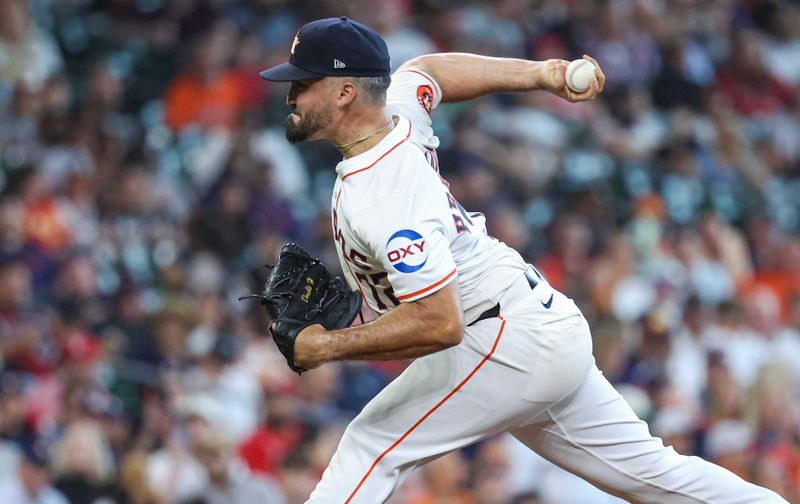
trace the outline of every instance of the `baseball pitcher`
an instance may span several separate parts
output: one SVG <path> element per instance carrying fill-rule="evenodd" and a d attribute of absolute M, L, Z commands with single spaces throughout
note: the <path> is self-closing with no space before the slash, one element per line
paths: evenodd
<path fill-rule="evenodd" d="M 297 245 L 286 245 L 260 297 L 275 321 L 269 330 L 293 370 L 302 372 L 331 361 L 417 358 L 406 371 L 374 398 L 347 428 L 336 452 L 308 503 L 383 503 L 413 469 L 438 457 L 501 432 L 508 432 L 543 457 L 612 494 L 636 503 L 701 503 L 728 504 L 784 503 L 780 497 L 698 457 L 682 456 L 656 439 L 594 365 L 589 325 L 574 302 L 556 290 L 515 251 L 488 235 L 483 215 L 463 209 L 438 172 L 437 146 L 430 115 L 439 103 L 467 100 L 494 92 L 546 90 L 572 102 L 590 100 L 602 91 L 605 77 L 594 59 L 595 76 L 588 90 L 578 94 L 565 85 L 566 60 L 530 61 L 454 53 L 422 56 L 405 64 L 390 76 L 390 59 L 385 42 L 373 29 L 345 17 L 316 20 L 302 27 L 294 38 L 289 61 L 260 73 L 265 80 L 292 82 L 286 103 L 292 109 L 285 126 L 290 143 L 327 139 L 343 153 L 332 197 L 332 226 L 337 252 L 349 289 Z M 382 315 L 370 323 L 349 327 L 362 302 Z"/>

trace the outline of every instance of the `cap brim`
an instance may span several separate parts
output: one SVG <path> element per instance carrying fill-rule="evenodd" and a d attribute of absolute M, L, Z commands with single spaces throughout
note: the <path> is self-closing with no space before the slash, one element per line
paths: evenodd
<path fill-rule="evenodd" d="M 311 79 L 316 79 L 324 77 L 324 75 L 309 71 L 301 68 L 289 62 L 286 62 L 267 69 L 259 73 L 260 77 L 268 81 L 283 82 L 295 81 Z"/>

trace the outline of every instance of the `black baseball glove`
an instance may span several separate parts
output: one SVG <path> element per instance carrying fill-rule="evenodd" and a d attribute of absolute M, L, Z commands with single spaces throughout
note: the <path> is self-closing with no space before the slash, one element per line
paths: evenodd
<path fill-rule="evenodd" d="M 312 257 L 299 245 L 288 243 L 282 247 L 279 257 L 266 282 L 263 293 L 246 296 L 238 299 L 259 299 L 275 322 L 268 328 L 278 348 L 287 360 L 289 367 L 299 374 L 307 370 L 295 365 L 294 360 L 295 339 L 300 331 L 309 325 L 320 324 L 327 330 L 341 329 L 350 326 L 360 311 L 362 299 L 358 292 L 348 289 L 340 277 L 331 278 L 330 273 L 318 259 Z"/>

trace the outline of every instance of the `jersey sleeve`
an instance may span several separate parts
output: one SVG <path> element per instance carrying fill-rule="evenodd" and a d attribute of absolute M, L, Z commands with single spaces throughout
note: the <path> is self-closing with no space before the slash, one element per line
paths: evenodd
<path fill-rule="evenodd" d="M 392 113 L 396 113 L 410 120 L 414 129 L 414 136 L 417 142 L 434 149 L 438 147 L 438 139 L 434 134 L 431 117 L 431 112 L 441 103 L 442 95 L 441 89 L 436 81 L 427 73 L 414 69 L 400 69 L 392 75 L 392 81 L 387 93 L 387 100 L 386 107 Z"/>
<path fill-rule="evenodd" d="M 450 250 L 450 245 L 441 211 L 422 197 L 406 193 L 396 193 L 382 199 L 380 203 L 359 212 L 354 228 L 359 238 L 386 272 L 396 298 L 402 302 L 413 301 L 427 296 L 444 287 L 456 277 L 456 265 Z"/>

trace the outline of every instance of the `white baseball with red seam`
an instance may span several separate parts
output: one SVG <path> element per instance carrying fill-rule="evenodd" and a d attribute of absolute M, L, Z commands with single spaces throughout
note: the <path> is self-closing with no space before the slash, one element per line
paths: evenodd
<path fill-rule="evenodd" d="M 583 59 L 579 59 L 570 62 L 565 73 L 565 78 L 567 86 L 573 91 L 577 93 L 585 92 L 591 85 L 592 81 L 596 79 L 595 74 L 595 67 L 590 61 Z"/>

